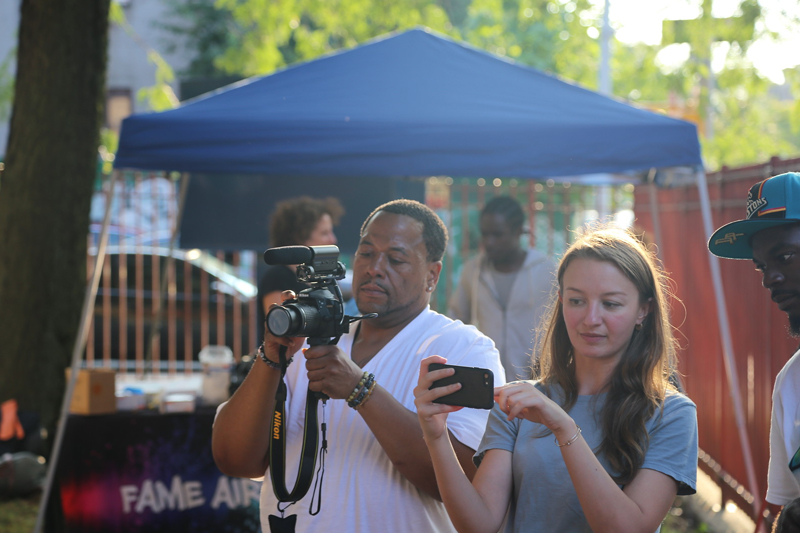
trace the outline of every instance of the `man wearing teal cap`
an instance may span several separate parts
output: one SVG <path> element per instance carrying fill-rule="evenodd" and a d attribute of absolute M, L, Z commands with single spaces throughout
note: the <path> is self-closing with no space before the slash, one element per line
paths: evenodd
<path fill-rule="evenodd" d="M 711 236 L 708 245 L 710 251 L 720 257 L 735 259 L 752 259 L 761 275 L 763 286 L 770 291 L 772 300 L 788 315 L 790 335 L 800 338 L 800 173 L 791 172 L 772 177 L 751 187 L 747 198 L 746 219 L 733 222 L 721 227 Z M 768 479 L 767 502 L 784 506 L 800 497 L 800 350 L 798 350 L 779 372 L 775 382 L 770 437 L 770 457 Z M 780 519 L 790 519 L 788 508 Z M 792 504 L 800 507 L 799 501 Z"/>

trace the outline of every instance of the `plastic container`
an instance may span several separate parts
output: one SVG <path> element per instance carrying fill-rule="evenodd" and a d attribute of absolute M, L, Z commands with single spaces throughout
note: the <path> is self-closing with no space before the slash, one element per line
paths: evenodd
<path fill-rule="evenodd" d="M 144 409 L 147 405 L 147 397 L 142 389 L 134 387 L 125 387 L 121 392 L 117 392 L 116 397 L 117 411 L 130 411 Z"/>
<path fill-rule="evenodd" d="M 177 413 L 194 412 L 196 401 L 194 394 L 182 393 L 171 393 L 165 395 L 162 399 L 160 406 L 160 412 L 165 413 Z"/>
<path fill-rule="evenodd" d="M 201 389 L 201 400 L 204 405 L 218 405 L 227 400 L 229 396 L 230 372 L 233 361 L 233 353 L 227 346 L 213 345 L 207 345 L 199 352 L 199 359 L 203 369 L 203 375 Z"/>

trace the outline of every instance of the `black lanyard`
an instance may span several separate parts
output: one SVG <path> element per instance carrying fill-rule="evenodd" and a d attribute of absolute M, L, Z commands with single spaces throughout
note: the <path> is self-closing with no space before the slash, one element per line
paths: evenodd
<path fill-rule="evenodd" d="M 317 408 L 320 398 L 324 402 L 328 397 L 309 390 L 307 394 L 302 451 L 297 475 L 294 487 L 290 493 L 287 489 L 285 483 L 285 468 L 286 418 L 285 403 L 287 395 L 287 390 L 284 378 L 286 370 L 286 347 L 282 346 L 279 352 L 282 376 L 277 390 L 271 428 L 270 461 L 270 475 L 274 493 L 279 501 L 285 503 L 295 503 L 304 497 L 311 485 L 314 474 L 317 452 L 319 433 L 317 418 Z M 326 425 L 323 420 L 322 426 L 323 440 L 322 446 L 323 454 L 326 450 L 327 442 L 325 436 Z M 321 485 L 320 483 L 319 502 L 316 512 L 311 511 L 312 515 L 318 514 L 321 504 Z M 321 463 L 324 468 L 324 454 Z"/>

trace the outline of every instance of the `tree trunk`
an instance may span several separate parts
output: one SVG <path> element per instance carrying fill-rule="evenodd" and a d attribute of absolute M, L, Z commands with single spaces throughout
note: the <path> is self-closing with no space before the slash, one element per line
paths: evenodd
<path fill-rule="evenodd" d="M 109 0 L 22 0 L 16 80 L 5 169 L 0 178 L 0 402 L 15 397 L 21 409 L 38 413 L 44 426 L 52 431 L 57 420 L 65 387 L 65 369 L 69 364 L 76 336 L 87 277 L 86 254 L 91 197 L 97 172 L 99 132 L 104 101 L 108 28 Z"/>

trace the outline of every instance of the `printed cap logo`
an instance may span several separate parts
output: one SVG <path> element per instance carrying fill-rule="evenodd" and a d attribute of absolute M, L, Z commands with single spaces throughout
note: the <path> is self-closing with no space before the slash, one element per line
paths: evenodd
<path fill-rule="evenodd" d="M 748 199 L 746 211 L 747 213 L 746 218 L 749 219 L 753 217 L 756 213 L 768 204 L 767 198 L 761 198 L 753 199 L 752 189 L 748 195 Z"/>
<path fill-rule="evenodd" d="M 744 233 L 736 233 L 732 232 L 726 234 L 721 238 L 714 240 L 715 245 L 728 244 L 735 244 L 738 237 L 744 236 Z"/>

